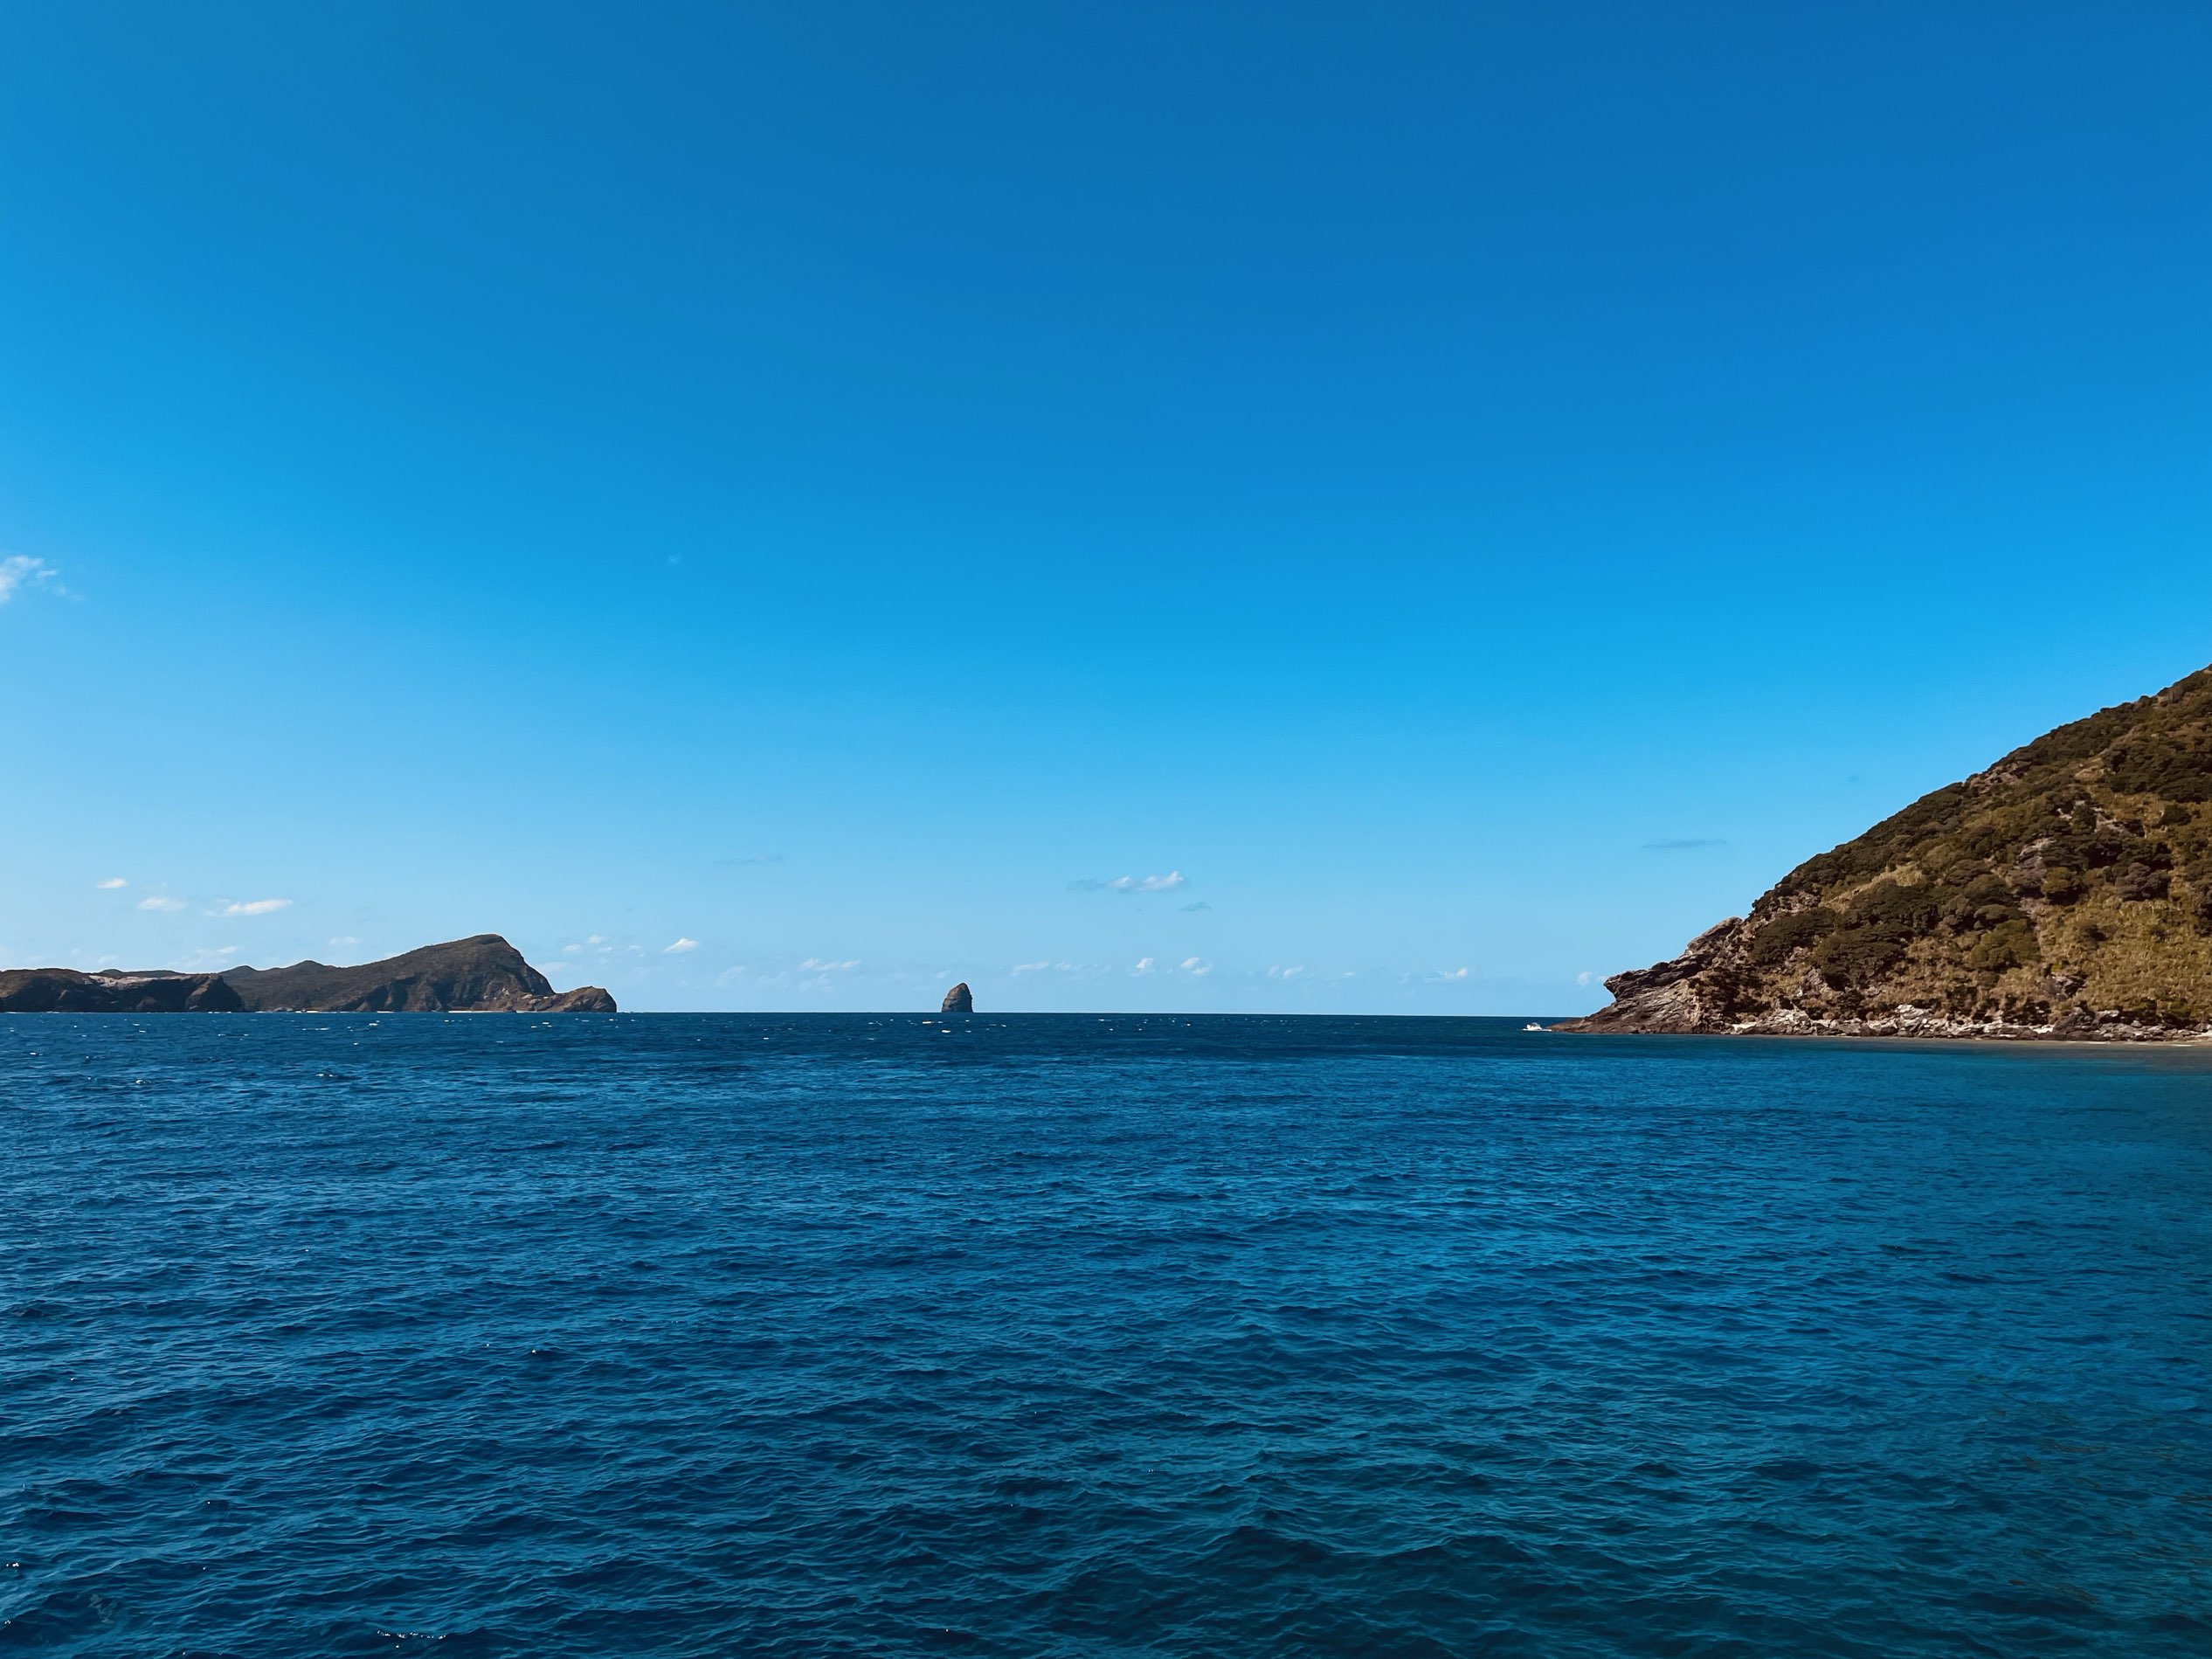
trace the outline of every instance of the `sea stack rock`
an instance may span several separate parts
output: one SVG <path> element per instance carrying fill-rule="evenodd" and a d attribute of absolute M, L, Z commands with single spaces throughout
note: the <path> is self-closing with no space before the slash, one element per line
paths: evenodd
<path fill-rule="evenodd" d="M 964 981 L 954 985 L 945 995 L 943 1000 L 940 1012 L 944 1013 L 972 1013 L 974 1010 L 972 996 L 969 986 Z"/>

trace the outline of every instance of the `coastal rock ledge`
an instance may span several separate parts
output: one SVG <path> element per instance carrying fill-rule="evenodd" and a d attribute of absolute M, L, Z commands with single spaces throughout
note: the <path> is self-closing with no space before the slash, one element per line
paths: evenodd
<path fill-rule="evenodd" d="M 2170 1041 L 2212 1040 L 2212 669 L 2202 670 L 2160 693 L 2062 727 L 2008 754 L 1982 772 L 1934 791 L 1856 838 L 1800 865 L 1751 908 L 1697 936 L 1677 957 L 1606 979 L 1614 1001 L 1594 1014 L 1551 1027 L 1564 1032 Z"/>

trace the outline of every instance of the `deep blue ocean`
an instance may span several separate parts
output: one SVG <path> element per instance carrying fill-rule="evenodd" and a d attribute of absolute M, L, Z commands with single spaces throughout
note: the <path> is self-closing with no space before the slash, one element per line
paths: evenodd
<path fill-rule="evenodd" d="M 73 1655 L 827 1655 L 2203 1656 L 2212 1648 L 2212 1052 L 2147 1049 L 1559 1037 L 1485 1020 L 918 1016 L 51 1016 L 0 1019 L 0 1649 Z"/>

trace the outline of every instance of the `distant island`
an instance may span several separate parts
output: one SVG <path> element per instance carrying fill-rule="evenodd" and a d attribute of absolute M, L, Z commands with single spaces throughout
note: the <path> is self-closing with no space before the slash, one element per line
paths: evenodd
<path fill-rule="evenodd" d="M 241 967 L 216 973 L 112 971 L 87 973 L 57 968 L 0 971 L 0 1013 L 410 1012 L 614 1013 L 616 1002 L 605 990 L 591 985 L 560 993 L 501 936 L 488 934 L 425 947 L 387 959 L 348 968 L 308 961 L 267 970 Z"/>
<path fill-rule="evenodd" d="M 2212 667 L 2156 694 L 2054 729 L 1971 778 L 1935 791 L 1855 839 L 1796 868 L 1750 909 L 1703 933 L 1676 958 L 1606 980 L 1614 1002 L 1593 1015 L 1552 1027 L 1560 1031 L 2131 1040 L 2212 1038 Z"/>

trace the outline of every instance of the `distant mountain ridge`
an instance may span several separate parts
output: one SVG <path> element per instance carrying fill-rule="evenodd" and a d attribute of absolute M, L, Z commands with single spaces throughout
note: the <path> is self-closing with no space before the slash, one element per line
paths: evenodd
<path fill-rule="evenodd" d="M 510 1012 L 523 1013 L 617 1012 L 610 993 L 594 985 L 559 993 L 502 936 L 487 934 L 429 946 L 377 962 L 342 968 L 311 961 L 266 970 L 242 967 L 215 974 L 111 971 L 89 975 L 59 968 L 0 971 L 0 1012 Z"/>
<path fill-rule="evenodd" d="M 390 958 L 351 967 L 335 967 L 309 960 L 270 971 L 245 967 L 225 971 L 223 977 L 248 1010 L 337 1012 L 615 1012 L 613 998 L 595 985 L 560 993 L 501 936 L 487 934 L 425 947 Z"/>
<path fill-rule="evenodd" d="M 2063 726 L 2009 753 L 1983 772 L 1933 791 L 1858 837 L 1800 865 L 1751 908 L 1702 934 L 1676 958 L 1607 979 L 1615 1001 L 1595 1014 L 1554 1027 L 1567 1031 L 2134 1039 L 2212 1038 L 2212 667 L 2155 694 Z"/>

